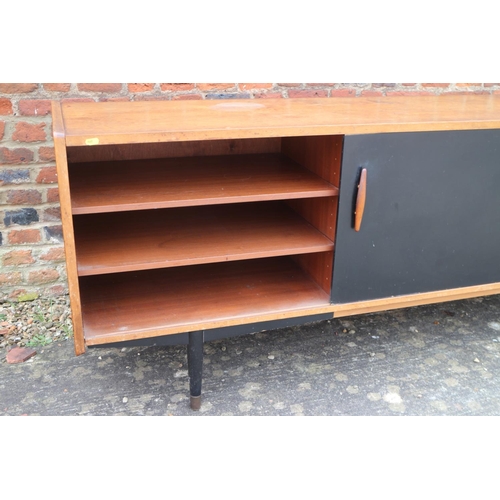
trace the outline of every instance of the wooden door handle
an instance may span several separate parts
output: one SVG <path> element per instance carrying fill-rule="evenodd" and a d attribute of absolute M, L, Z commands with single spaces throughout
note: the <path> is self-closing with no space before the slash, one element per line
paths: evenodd
<path fill-rule="evenodd" d="M 355 231 L 359 231 L 360 229 L 364 211 L 366 198 L 367 171 L 364 167 L 361 171 L 356 200 L 356 203 L 354 215 L 354 227 Z"/>

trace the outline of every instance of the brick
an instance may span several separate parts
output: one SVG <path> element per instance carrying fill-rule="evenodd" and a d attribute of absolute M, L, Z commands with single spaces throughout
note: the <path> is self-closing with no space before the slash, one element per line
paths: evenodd
<path fill-rule="evenodd" d="M 255 90 L 272 89 L 274 84 L 270 83 L 241 83 L 239 84 L 238 85 L 239 89 L 244 91 Z"/>
<path fill-rule="evenodd" d="M 170 100 L 171 96 L 170 94 L 157 95 L 143 94 L 137 94 L 135 95 L 134 96 L 134 101 L 163 101 Z"/>
<path fill-rule="evenodd" d="M 172 99 L 175 100 L 201 100 L 202 98 L 203 97 L 199 94 L 181 94 L 177 95 L 174 95 Z"/>
<path fill-rule="evenodd" d="M 191 83 L 161 83 L 160 86 L 161 91 L 168 91 L 172 92 L 185 91 L 193 90 L 195 88 L 195 84 Z"/>
<path fill-rule="evenodd" d="M 51 207 L 47 209 L 45 209 L 44 214 L 44 221 L 48 222 L 61 221 L 61 211 L 60 206 L 56 206 L 58 207 Z"/>
<path fill-rule="evenodd" d="M 277 85 L 281 87 L 285 87 L 288 88 L 292 87 L 295 88 L 300 87 L 303 85 L 300 83 L 278 83 Z"/>
<path fill-rule="evenodd" d="M 45 295 L 52 296 L 58 296 L 65 295 L 69 292 L 68 291 L 66 287 L 62 285 L 55 285 L 45 290 Z"/>
<path fill-rule="evenodd" d="M 485 83 L 483 84 L 485 88 L 486 87 L 500 86 L 500 83 Z"/>
<path fill-rule="evenodd" d="M 99 102 L 126 102 L 130 101 L 130 96 L 111 97 L 105 96 L 99 97 Z"/>
<path fill-rule="evenodd" d="M 9 273 L 0 273 L 0 285 L 9 286 L 15 285 L 20 283 L 22 279 L 22 276 L 20 272 L 11 272 Z"/>
<path fill-rule="evenodd" d="M 205 96 L 206 99 L 248 99 L 251 97 L 250 94 L 246 93 L 242 94 L 238 93 L 210 93 Z"/>
<path fill-rule="evenodd" d="M 366 97 L 383 97 L 384 95 L 381 91 L 373 90 L 364 90 L 361 92 L 361 96 Z"/>
<path fill-rule="evenodd" d="M 58 203 L 59 201 L 59 189 L 57 188 L 49 188 L 51 189 L 47 189 L 47 202 L 50 203 Z"/>
<path fill-rule="evenodd" d="M 31 250 L 13 250 L 4 255 L 2 261 L 4 266 L 14 266 L 26 264 L 31 264 L 35 262 L 32 256 Z"/>
<path fill-rule="evenodd" d="M 481 86 L 481 83 L 456 83 L 456 86 L 459 87 L 474 87 Z"/>
<path fill-rule="evenodd" d="M 62 247 L 58 247 L 56 248 L 51 248 L 47 253 L 43 254 L 40 258 L 41 260 L 48 261 L 61 262 L 65 260 L 64 248 Z"/>
<path fill-rule="evenodd" d="M 13 114 L 13 110 L 11 100 L 6 98 L 0 98 L 0 115 L 11 115 Z"/>
<path fill-rule="evenodd" d="M 37 353 L 35 349 L 26 347 L 15 347 L 7 352 L 6 359 L 7 363 L 11 364 L 15 364 L 24 362 L 36 355 Z"/>
<path fill-rule="evenodd" d="M 51 100 L 42 99 L 34 99 L 30 100 L 20 100 L 18 106 L 21 115 L 32 116 L 43 116 L 47 115 L 51 113 Z"/>
<path fill-rule="evenodd" d="M 55 161 L 55 151 L 53 147 L 41 146 L 39 149 L 39 161 Z"/>
<path fill-rule="evenodd" d="M 30 177 L 29 170 L 23 169 L 8 169 L 0 168 L 0 186 L 5 185 L 26 183 L 30 181 Z"/>
<path fill-rule="evenodd" d="M 236 88 L 234 83 L 200 83 L 195 86 L 202 92 L 211 91 L 222 91 Z"/>
<path fill-rule="evenodd" d="M 29 93 L 34 91 L 38 89 L 38 84 L 34 83 L 0 83 L 0 93 L 10 94 Z"/>
<path fill-rule="evenodd" d="M 28 281 L 31 284 L 38 284 L 36 285 L 50 283 L 56 281 L 60 277 L 59 273 L 56 269 L 52 268 L 41 269 L 43 270 L 33 271 L 29 272 Z"/>
<path fill-rule="evenodd" d="M 431 87 L 442 88 L 449 87 L 450 85 L 450 83 L 421 83 L 422 87 Z"/>
<path fill-rule="evenodd" d="M 90 92 L 111 93 L 116 93 L 122 90 L 122 83 L 78 83 L 77 86 L 78 90 L 84 92 Z"/>
<path fill-rule="evenodd" d="M 347 88 L 351 89 L 355 88 L 357 89 L 366 88 L 370 88 L 372 84 L 368 83 L 341 83 L 339 88 Z M 395 86 L 397 84 L 385 84 L 390 86 L 394 85 Z"/>
<path fill-rule="evenodd" d="M 74 103 L 81 102 L 95 102 L 94 99 L 87 97 L 88 98 L 81 97 L 77 97 L 79 98 L 65 98 L 60 101 L 63 103 L 69 103 L 76 102 Z"/>
<path fill-rule="evenodd" d="M 48 184 L 51 183 L 57 183 L 57 171 L 55 166 L 51 166 L 49 167 L 45 167 L 41 168 L 37 176 L 36 181 L 38 183 Z"/>
<path fill-rule="evenodd" d="M 12 149 L 3 147 L 0 150 L 0 163 L 13 164 L 22 164 L 32 162 L 34 157 L 34 153 L 30 150 L 25 148 L 16 148 Z"/>
<path fill-rule="evenodd" d="M 0 121 L 0 140 L 2 140 L 4 134 L 5 128 L 5 123 L 4 121 Z"/>
<path fill-rule="evenodd" d="M 463 89 L 465 90 L 457 91 L 453 90 L 449 91 L 447 89 L 444 93 L 444 94 L 449 95 L 472 95 L 470 94 L 479 95 L 489 95 L 490 93 L 489 91 L 485 90 L 470 90 L 472 89 L 467 90 Z"/>
<path fill-rule="evenodd" d="M 433 92 L 429 91 L 403 91 L 398 90 L 390 91 L 391 90 L 387 91 L 386 96 L 430 96 L 435 95 Z"/>
<path fill-rule="evenodd" d="M 44 227 L 44 230 L 46 238 L 49 242 L 58 243 L 63 243 L 63 239 L 62 226 L 58 225 L 60 226 L 48 226 Z"/>
<path fill-rule="evenodd" d="M 324 90 L 317 90 L 302 89 L 298 90 L 289 90 L 287 95 L 291 98 L 298 98 L 323 97 L 327 97 L 328 95 L 328 91 Z"/>
<path fill-rule="evenodd" d="M 128 86 L 128 91 L 131 93 L 135 93 L 146 92 L 154 90 L 155 83 L 129 83 Z"/>
<path fill-rule="evenodd" d="M 24 289 L 14 289 L 9 295 L 9 299 L 12 300 L 17 300 L 19 296 L 21 296 L 27 293 L 28 292 Z"/>
<path fill-rule="evenodd" d="M 306 83 L 306 86 L 309 87 L 332 87 L 336 85 L 335 83 Z"/>
<path fill-rule="evenodd" d="M 31 204 L 29 205 L 40 204 L 42 201 L 42 196 L 39 190 L 32 189 L 20 189 L 16 190 L 11 190 L 7 192 L 7 203 L 16 205 Z"/>
<path fill-rule="evenodd" d="M 23 208 L 23 209 L 12 211 L 6 211 L 4 221 L 5 226 L 8 227 L 13 224 L 24 225 L 28 225 L 34 222 L 38 222 L 39 220 L 38 212 L 33 208 Z"/>
<path fill-rule="evenodd" d="M 330 92 L 330 97 L 356 97 L 356 91 L 357 90 L 344 88 L 345 89 L 332 89 Z M 290 91 L 289 94 L 290 96 Z"/>
<path fill-rule="evenodd" d="M 48 91 L 55 92 L 69 92 L 71 87 L 71 83 L 45 83 L 47 84 L 43 84 L 43 88 Z"/>
<path fill-rule="evenodd" d="M 21 229 L 19 230 L 10 230 L 8 234 L 8 240 L 10 244 L 18 244 L 33 243 L 37 243 L 41 241 L 41 235 L 39 229 Z"/>
<path fill-rule="evenodd" d="M 16 126 L 12 138 L 14 141 L 25 142 L 31 142 L 46 141 L 46 133 L 45 131 L 46 123 L 40 123 L 34 124 L 26 122 L 20 122 L 16 124 Z"/>

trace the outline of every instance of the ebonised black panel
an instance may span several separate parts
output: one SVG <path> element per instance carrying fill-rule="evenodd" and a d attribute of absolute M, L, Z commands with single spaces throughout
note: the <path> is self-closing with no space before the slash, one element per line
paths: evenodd
<path fill-rule="evenodd" d="M 500 130 L 472 130 L 462 131 L 381 134 L 350 136 L 345 137 L 341 181 L 332 291 L 332 303 L 343 303 L 475 285 L 500 281 Z M 353 209 L 359 173 L 362 168 L 367 168 L 367 193 L 365 210 L 360 232 L 353 230 Z"/>

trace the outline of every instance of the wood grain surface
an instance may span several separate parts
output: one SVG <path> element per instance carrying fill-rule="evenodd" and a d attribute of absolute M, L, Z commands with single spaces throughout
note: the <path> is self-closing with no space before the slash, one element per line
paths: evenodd
<path fill-rule="evenodd" d="M 171 207 L 315 197 L 336 196 L 339 189 L 281 154 L 247 155 L 183 158 L 78 164 L 70 166 L 70 176 L 73 214 L 78 214 Z"/>
<path fill-rule="evenodd" d="M 79 276 L 107 273 L 200 264 L 267 257 L 273 256 L 332 251 L 334 243 L 281 202 L 258 203 L 172 209 L 77 216 L 74 222 Z"/>
<path fill-rule="evenodd" d="M 493 95 L 451 95 L 447 96 L 415 96 L 289 99 L 212 101 L 213 100 L 183 101 L 101 102 L 97 103 L 68 102 L 62 104 L 64 117 L 67 146 L 86 146 L 109 144 L 123 144 L 218 139 L 348 134 L 361 134 L 387 132 L 447 130 L 460 130 L 484 128 L 500 128 L 500 97 Z"/>
<path fill-rule="evenodd" d="M 289 257 L 276 258 L 182 267 L 158 270 L 85 277 L 80 278 L 85 337 L 87 344 L 91 345 L 219 327 L 319 313 L 330 308 L 328 295 L 303 271 Z"/>
<path fill-rule="evenodd" d="M 61 208 L 61 217 L 63 232 L 67 275 L 73 326 L 75 353 L 79 355 L 85 352 L 82 317 L 81 313 L 80 292 L 79 288 L 74 235 L 73 220 L 71 212 L 71 196 L 68 175 L 68 167 L 65 143 L 64 123 L 61 108 L 60 102 L 52 102 L 52 113 L 54 144 L 58 182 L 59 195 Z"/>

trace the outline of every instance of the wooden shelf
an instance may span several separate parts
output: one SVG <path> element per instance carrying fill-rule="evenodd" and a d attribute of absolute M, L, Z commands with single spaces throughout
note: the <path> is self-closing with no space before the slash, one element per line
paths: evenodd
<path fill-rule="evenodd" d="M 258 258 L 274 256 L 333 251 L 333 242 L 281 202 L 244 204 L 185 208 L 79 216 L 74 221 L 79 276 L 108 273 Z"/>
<path fill-rule="evenodd" d="M 329 296 L 302 270 L 288 257 L 283 257 L 157 270 L 84 277 L 80 278 L 82 312 L 86 343 L 92 345 L 213 328 L 326 312 L 329 310 Z"/>
<path fill-rule="evenodd" d="M 197 157 L 111 162 L 82 163 L 70 165 L 71 199 L 73 214 L 83 214 L 161 208 L 272 200 L 334 196 L 338 195 L 338 188 L 325 181 L 312 172 L 280 154 L 256 154 L 252 155 L 238 155 Z"/>

